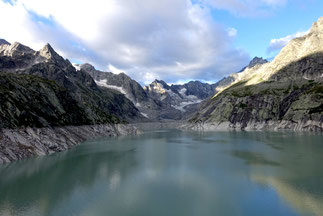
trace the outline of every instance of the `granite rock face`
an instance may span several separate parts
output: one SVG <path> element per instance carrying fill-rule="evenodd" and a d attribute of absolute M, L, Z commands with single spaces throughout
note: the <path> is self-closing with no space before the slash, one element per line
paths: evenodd
<path fill-rule="evenodd" d="M 108 137 L 132 134 L 137 134 L 138 132 L 135 127 L 128 125 L 119 125 L 108 124 L 106 125 L 76 126 L 55 127 L 37 128 L 31 128 L 29 127 L 21 129 L 0 129 L 0 164 L 11 162 L 22 159 L 31 157 L 44 155 L 67 150 L 86 140 L 98 137 Z"/>
<path fill-rule="evenodd" d="M 0 73 L 0 128 L 40 127 L 74 125 L 84 125 L 89 124 L 93 121 L 88 116 L 85 111 L 72 96 L 67 90 L 63 88 L 53 81 L 47 80 L 37 76 L 22 74 L 4 73 Z M 102 122 L 112 120 L 112 116 L 107 115 L 106 119 L 102 119 Z"/>
<path fill-rule="evenodd" d="M 226 87 L 222 88 L 214 97 L 203 104 L 198 112 L 190 119 L 191 125 L 188 127 L 199 129 L 228 129 L 232 128 L 243 129 L 285 129 L 311 131 L 323 131 L 323 18 L 320 18 L 313 26 L 309 34 L 291 41 L 272 62 L 254 66 L 251 68 L 247 67 L 244 71 L 235 75 L 233 82 Z"/>

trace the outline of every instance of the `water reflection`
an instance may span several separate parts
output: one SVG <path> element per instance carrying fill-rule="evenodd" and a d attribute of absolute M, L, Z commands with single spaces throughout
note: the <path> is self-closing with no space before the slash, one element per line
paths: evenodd
<path fill-rule="evenodd" d="M 134 216 L 155 215 L 304 215 L 321 215 L 323 203 L 323 170 L 317 165 L 322 163 L 323 148 L 321 135 L 284 133 L 236 132 L 202 133 L 191 133 L 179 131 L 158 131 L 137 136 L 88 142 L 70 151 L 41 158 L 31 159 L 0 167 L 0 215 L 129 215 Z"/>
<path fill-rule="evenodd" d="M 233 150 L 229 153 L 235 157 L 243 159 L 247 164 L 252 165 L 266 165 L 275 166 L 279 166 L 280 164 L 274 161 L 267 159 L 266 159 L 264 155 L 260 153 L 245 151 L 237 150 Z"/>
<path fill-rule="evenodd" d="M 319 216 L 323 214 L 323 200 L 322 196 L 315 191 L 310 192 L 305 190 L 301 187 L 296 187 L 289 182 L 281 179 L 272 177 L 256 176 L 252 176 L 252 179 L 256 182 L 264 184 L 269 185 L 274 188 L 283 200 L 287 203 L 301 215 L 315 215 Z"/>
<path fill-rule="evenodd" d="M 32 215 L 51 215 L 54 209 L 63 202 L 68 202 L 67 199 L 77 191 L 79 192 L 83 191 L 90 190 L 98 179 L 107 179 L 106 183 L 115 187 L 118 185 L 118 181 L 122 181 L 130 170 L 136 166 L 135 151 L 132 149 L 124 151 L 115 151 L 97 152 L 94 154 L 86 154 L 82 151 L 80 152 L 71 150 L 71 152 L 44 157 L 40 159 L 34 159 L 16 163 L 5 167 L 1 169 L 0 188 L 0 210 L 10 211 L 11 214 L 5 214 L 0 211 L 0 215 L 28 215 L 28 211 Z M 85 192 L 84 197 L 85 200 L 89 198 Z"/>

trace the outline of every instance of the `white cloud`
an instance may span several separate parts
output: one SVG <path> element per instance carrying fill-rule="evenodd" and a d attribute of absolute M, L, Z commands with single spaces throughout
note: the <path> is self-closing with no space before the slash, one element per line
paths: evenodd
<path fill-rule="evenodd" d="M 65 57 L 91 63 L 101 69 L 109 69 L 116 73 L 123 71 L 135 79 L 142 82 L 149 82 L 156 78 L 171 82 L 186 79 L 216 80 L 227 74 L 240 70 L 248 61 L 249 57 L 244 51 L 236 49 L 232 46 L 232 39 L 236 33 L 234 27 L 228 30 L 214 21 L 208 7 L 204 7 L 200 4 L 193 4 L 188 0 L 165 0 L 161 1 L 141 0 L 68 0 L 16 0 L 13 5 L 0 1 L 0 18 L 7 21 L 8 30 L 1 27 L 0 36 L 10 41 L 19 41 L 38 49 L 40 44 L 50 43 L 59 51 L 63 52 Z M 9 8 L 10 12 L 3 14 Z M 16 20 L 15 16 L 22 17 Z"/>
<path fill-rule="evenodd" d="M 108 71 L 113 72 L 111 73 L 118 74 L 123 73 L 123 71 L 113 66 L 114 65 L 109 64 L 108 67 Z"/>
<path fill-rule="evenodd" d="M 277 39 L 272 39 L 270 42 L 269 46 L 267 50 L 267 53 L 271 53 L 274 52 L 279 51 L 288 44 L 290 40 L 295 39 L 293 38 L 301 37 L 309 33 L 309 29 L 308 31 L 300 31 L 294 34 L 288 35 L 284 37 Z"/>
<path fill-rule="evenodd" d="M 14 7 L 8 3 L 3 3 L 5 2 L 0 1 L 0 21 L 1 19 L 0 37 L 1 37 L 11 42 L 17 41 L 21 41 L 21 43 L 27 43 L 31 46 L 41 48 L 41 42 L 37 41 L 37 40 L 31 32 L 35 31 L 36 24 L 32 22 L 30 18 L 28 13 L 23 6 L 19 4 Z"/>
<path fill-rule="evenodd" d="M 238 33 L 237 29 L 233 28 L 228 28 L 227 30 L 228 34 L 230 37 L 234 37 L 237 36 L 237 31 Z"/>

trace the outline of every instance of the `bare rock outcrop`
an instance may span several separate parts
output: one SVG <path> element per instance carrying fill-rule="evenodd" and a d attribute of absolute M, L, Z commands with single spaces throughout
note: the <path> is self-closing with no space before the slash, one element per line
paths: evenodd
<path fill-rule="evenodd" d="M 108 137 L 132 134 L 138 133 L 137 129 L 133 126 L 120 124 L 115 125 L 111 124 L 105 125 L 72 126 L 58 127 L 34 128 L 29 127 L 21 129 L 0 129 L 0 164 L 14 161 L 26 158 L 50 154 L 67 150 L 89 139 L 92 139 L 100 137 Z"/>

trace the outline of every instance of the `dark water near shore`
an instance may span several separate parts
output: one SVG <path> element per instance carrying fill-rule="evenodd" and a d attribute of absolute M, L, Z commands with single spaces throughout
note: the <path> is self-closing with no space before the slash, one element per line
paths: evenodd
<path fill-rule="evenodd" d="M 248 215 L 323 215 L 323 135 L 274 132 L 225 132 L 203 133 L 168 130 L 147 133 L 142 135 L 99 140 L 85 143 L 69 151 L 51 155 L 0 166 L 0 215 L 25 215 L 29 216 L 48 215 L 97 215 L 122 216 L 126 215 L 137 216 L 161 216 Z"/>

